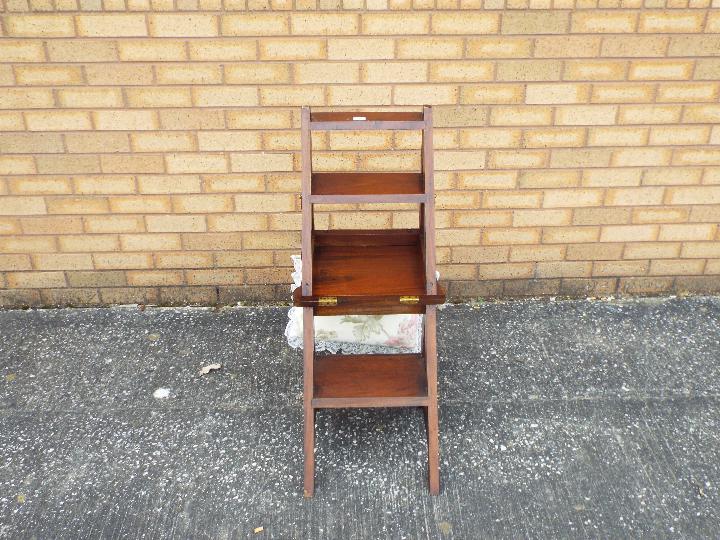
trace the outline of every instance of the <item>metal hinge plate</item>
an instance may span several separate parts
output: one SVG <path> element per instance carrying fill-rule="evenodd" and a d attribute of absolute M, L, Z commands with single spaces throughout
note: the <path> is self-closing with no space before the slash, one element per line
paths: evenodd
<path fill-rule="evenodd" d="M 400 303 L 407 304 L 417 304 L 421 301 L 420 300 L 419 296 L 400 296 L 400 300 L 399 298 Z"/>
<path fill-rule="evenodd" d="M 323 306 L 330 306 L 337 305 L 337 297 L 328 296 L 326 297 L 318 297 L 318 305 Z"/>

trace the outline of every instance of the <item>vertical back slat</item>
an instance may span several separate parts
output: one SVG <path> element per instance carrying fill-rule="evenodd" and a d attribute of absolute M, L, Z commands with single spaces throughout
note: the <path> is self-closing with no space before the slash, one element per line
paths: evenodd
<path fill-rule="evenodd" d="M 423 234 L 426 271 L 426 289 L 428 294 L 437 294 L 437 282 L 435 274 L 435 251 L 434 186 L 434 164 L 433 155 L 432 108 L 425 105 L 423 109 L 424 115 L 423 142 L 422 155 L 426 200 L 423 215 Z"/>
<path fill-rule="evenodd" d="M 311 152 L 310 111 L 310 107 L 302 107 L 301 114 L 301 143 L 302 177 L 301 182 L 302 204 L 301 256 L 302 260 L 302 295 L 312 295 L 312 235 L 313 223 L 312 206 L 310 202 L 311 181 L 312 169 Z"/>

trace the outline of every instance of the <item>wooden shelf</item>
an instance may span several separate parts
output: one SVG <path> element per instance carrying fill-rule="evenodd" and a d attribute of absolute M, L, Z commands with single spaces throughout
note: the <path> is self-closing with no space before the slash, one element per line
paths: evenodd
<path fill-rule="evenodd" d="M 424 179 L 422 174 L 418 173 L 316 173 L 312 175 L 310 203 L 375 203 L 379 202 L 398 203 L 420 203 L 426 200 L 424 192 Z"/>
<path fill-rule="evenodd" d="M 318 408 L 327 407 L 372 407 L 417 406 L 427 405 L 427 378 L 424 358 L 418 354 L 405 354 L 379 355 L 316 355 L 314 362 L 314 389 L 313 406 Z"/>
<path fill-rule="evenodd" d="M 309 130 L 373 130 L 377 129 L 396 130 L 404 130 L 423 129 L 425 125 L 423 114 L 418 112 L 314 112 L 310 114 Z"/>

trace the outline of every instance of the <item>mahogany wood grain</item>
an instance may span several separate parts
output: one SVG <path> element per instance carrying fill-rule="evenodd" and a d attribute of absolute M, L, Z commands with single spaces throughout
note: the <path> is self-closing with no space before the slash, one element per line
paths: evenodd
<path fill-rule="evenodd" d="M 432 495 L 438 495 L 440 490 L 439 473 L 439 436 L 437 394 L 437 357 L 436 334 L 436 306 L 428 306 L 424 319 L 424 336 L 423 350 L 426 367 L 426 379 L 428 383 L 427 428 L 429 490 Z"/>
<path fill-rule="evenodd" d="M 312 183 L 310 201 L 314 203 L 369 203 L 373 202 L 402 203 L 419 203 L 425 201 L 424 188 L 424 180 L 421 174 L 417 173 L 314 173 L 312 177 Z"/>
<path fill-rule="evenodd" d="M 385 111 L 353 112 L 342 111 L 338 112 L 313 112 L 311 115 L 311 122 L 326 122 L 353 121 L 353 117 L 363 117 L 368 121 L 407 121 L 424 122 L 423 112 Z"/>
<path fill-rule="evenodd" d="M 424 358 L 418 354 L 371 354 L 367 355 L 316 355 L 314 369 L 314 398 L 374 398 L 427 397 L 427 389 L 426 368 Z"/>
<path fill-rule="evenodd" d="M 301 248 L 302 280 L 301 286 L 304 294 L 312 294 L 312 234 L 314 227 L 312 205 L 309 200 L 311 189 L 312 159 L 311 160 L 312 144 L 309 126 L 310 120 L 310 107 L 303 107 L 301 113 L 301 148 L 302 170 L 301 186 L 302 192 L 301 198 L 302 210 Z"/>
<path fill-rule="evenodd" d="M 314 325 L 313 308 L 303 308 L 303 315 L 303 390 L 304 420 L 304 497 L 312 497 L 314 493 L 314 441 L 315 411 L 312 405 L 314 390 L 313 382 L 314 378 Z"/>

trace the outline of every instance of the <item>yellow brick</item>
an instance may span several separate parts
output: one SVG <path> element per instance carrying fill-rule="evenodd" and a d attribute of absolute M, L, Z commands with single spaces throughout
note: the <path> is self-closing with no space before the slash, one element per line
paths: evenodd
<path fill-rule="evenodd" d="M 259 150 L 261 145 L 260 134 L 256 132 L 215 131 L 198 132 L 198 142 L 200 151 Z"/>
<path fill-rule="evenodd" d="M 655 126 L 651 128 L 649 143 L 652 145 L 698 145 L 707 143 L 710 135 L 710 126 L 681 126 L 667 127 Z"/>
<path fill-rule="evenodd" d="M 158 129 L 157 114 L 153 111 L 137 110 L 119 110 L 117 111 L 97 111 L 93 113 L 96 128 L 100 130 L 149 130 Z"/>
<path fill-rule="evenodd" d="M 646 11 L 641 13 L 638 31 L 644 33 L 669 33 L 673 32 L 686 33 L 696 33 L 702 30 L 704 15 L 702 12 L 695 12 L 687 11 Z"/>
<path fill-rule="evenodd" d="M 125 37 L 146 36 L 147 32 L 145 16 L 141 14 L 105 14 L 101 15 L 77 15 L 76 22 L 79 36 L 94 37 Z"/>
<path fill-rule="evenodd" d="M 359 82 L 359 65 L 356 63 L 346 63 L 307 62 L 303 63 L 295 63 L 293 67 L 294 73 L 294 83 L 299 84 L 324 83 L 329 80 L 335 83 L 355 83 Z"/>
<path fill-rule="evenodd" d="M 190 216 L 168 215 L 154 215 L 145 217 L 148 232 L 154 233 L 163 232 L 202 232 L 207 230 L 205 216 Z"/>
<path fill-rule="evenodd" d="M 590 92 L 590 86 L 582 84 L 527 84 L 526 91 L 525 103 L 532 104 L 554 104 L 583 103 L 588 101 Z"/>
<path fill-rule="evenodd" d="M 425 13 L 414 13 L 409 12 L 401 14 L 387 13 L 377 14 L 369 13 L 363 15 L 362 26 L 362 34 L 378 34 L 382 35 L 401 34 L 427 34 L 429 31 L 429 14 Z"/>
<path fill-rule="evenodd" d="M 701 56 L 715 56 L 720 48 L 720 36 L 714 35 L 686 35 L 684 36 L 673 36 L 670 40 L 670 44 L 668 50 L 668 56 L 682 56 L 686 57 Z"/>
<path fill-rule="evenodd" d="M 137 177 L 139 193 L 158 194 L 187 193 L 201 192 L 201 183 L 199 175 L 180 175 L 174 174 L 172 175 L 141 175 Z"/>
<path fill-rule="evenodd" d="M 671 150 L 663 148 L 626 148 L 614 150 L 611 162 L 611 166 L 645 166 L 670 165 Z"/>
<path fill-rule="evenodd" d="M 683 120 L 686 122 L 711 123 L 716 124 L 720 122 L 720 105 L 686 105 L 684 111 L 684 116 Z"/>
<path fill-rule="evenodd" d="M 717 73 L 720 68 L 720 58 L 701 58 L 696 60 L 696 66 L 694 74 L 694 80 L 706 80 L 717 81 Z"/>
<path fill-rule="evenodd" d="M 159 270 L 151 270 L 149 271 L 130 271 L 126 272 L 127 280 L 128 285 L 136 287 L 151 286 L 165 286 L 180 285 L 184 284 L 183 271 Z"/>
<path fill-rule="evenodd" d="M 23 177 L 8 179 L 9 187 L 12 194 L 22 195 L 49 194 L 68 194 L 72 192 L 72 186 L 69 178 L 61 176 L 57 177 L 44 175 L 38 176 Z M 7 212 L 0 212 L 2 214 Z"/>
<path fill-rule="evenodd" d="M 0 88 L 0 108 L 13 109 L 48 108 L 54 106 L 54 101 L 51 89 L 9 88 Z"/>
<path fill-rule="evenodd" d="M 467 39 L 467 56 L 470 58 L 522 58 L 530 56 L 532 41 L 526 38 L 504 37 L 493 37 L 471 38 Z"/>
<path fill-rule="evenodd" d="M 637 168 L 596 168 L 592 169 L 584 169 L 582 176 L 582 185 L 590 187 L 630 186 L 637 186 L 641 184 L 642 170 Z"/>
<path fill-rule="evenodd" d="M 565 64 L 565 69 L 563 77 L 566 80 L 593 81 L 603 81 L 620 80 L 624 79 L 627 69 L 627 62 L 623 60 L 568 60 Z"/>
<path fill-rule="evenodd" d="M 487 128 L 476 128 L 474 129 L 466 129 L 460 130 L 460 146 L 463 148 L 512 148 L 520 146 L 521 136 L 521 131 L 517 129 Z"/>
<path fill-rule="evenodd" d="M 668 45 L 668 38 L 664 36 L 649 36 L 627 35 L 609 36 L 603 38 L 602 44 L 601 55 L 608 57 L 660 57 L 664 56 Z"/>
<path fill-rule="evenodd" d="M 662 204 L 664 188 L 660 187 L 640 187 L 636 188 L 624 188 L 608 189 L 604 203 L 609 206 L 628 206 L 651 205 L 658 205 Z"/>
<path fill-rule="evenodd" d="M 588 146 L 642 146 L 646 144 L 648 139 L 648 128 L 616 127 L 594 127 L 589 130 Z"/>
<path fill-rule="evenodd" d="M 444 85 L 403 85 L 395 87 L 394 96 L 394 103 L 401 105 L 421 105 L 429 103 L 436 104 L 450 104 L 457 103 L 458 99 L 458 89 L 456 86 Z"/>
<path fill-rule="evenodd" d="M 281 13 L 259 13 L 237 14 L 227 14 L 222 17 L 221 27 L 223 35 L 236 36 L 275 36 L 289 34 L 289 23 L 288 14 Z"/>
<path fill-rule="evenodd" d="M 293 170 L 293 163 L 292 154 L 276 153 L 233 153 L 231 156 L 231 170 L 234 172 L 251 172 L 274 171 L 289 171 Z"/>
<path fill-rule="evenodd" d="M 655 241 L 659 230 L 657 225 L 607 225 L 602 227 L 600 238 L 600 242 L 628 242 L 651 241 Z"/>
<path fill-rule="evenodd" d="M 632 219 L 633 223 L 638 223 L 642 224 L 647 223 L 675 223 L 688 221 L 688 210 L 685 208 L 640 208 L 633 210 L 633 215 Z"/>
<path fill-rule="evenodd" d="M 543 243 L 558 243 L 562 244 L 571 243 L 597 242 L 599 235 L 599 227 L 553 227 L 543 229 L 543 235 L 542 239 Z"/>
<path fill-rule="evenodd" d="M 36 173 L 36 167 L 34 162 L 32 156 L 0 156 L 0 175 L 31 174 Z"/>
<path fill-rule="evenodd" d="M 207 14 L 186 13 L 176 14 L 152 14 L 148 16 L 149 22 L 150 35 L 161 37 L 206 37 L 218 35 L 218 24 L 216 16 Z"/>
<path fill-rule="evenodd" d="M 614 124 L 618 108 L 613 105 L 569 105 L 557 109 L 555 119 L 556 125 L 603 125 Z"/>
<path fill-rule="evenodd" d="M 518 227 L 547 226 L 555 226 L 568 225 L 571 223 L 572 211 L 569 209 L 554 209 L 550 210 L 544 209 L 539 210 L 517 210 L 513 212 L 513 226 Z"/>
<path fill-rule="evenodd" d="M 73 182 L 76 194 L 86 195 L 105 194 L 128 194 L 136 192 L 134 176 L 113 175 L 111 176 L 84 176 L 74 177 Z"/>
<path fill-rule="evenodd" d="M 152 255 L 141 253 L 105 253 L 103 254 L 93 254 L 96 269 L 129 269 L 152 268 Z"/>
<path fill-rule="evenodd" d="M 225 82 L 232 84 L 250 84 L 269 83 L 274 84 L 289 83 L 291 78 L 290 65 L 281 63 L 255 62 L 249 63 L 245 63 L 225 66 Z"/>
<path fill-rule="evenodd" d="M 657 240 L 664 241 L 700 241 L 713 240 L 718 226 L 714 224 L 667 224 L 660 226 L 660 233 Z"/>
<path fill-rule="evenodd" d="M 683 204 L 720 204 L 720 186 L 699 186 L 695 187 L 677 187 L 668 189 L 667 203 L 674 205 Z"/>
<path fill-rule="evenodd" d="M 247 106 L 259 105 L 257 89 L 252 87 L 226 87 L 209 87 L 193 88 L 193 101 L 196 106 L 208 107 Z"/>
<path fill-rule="evenodd" d="M 654 86 L 646 84 L 594 84 L 591 101 L 595 103 L 624 103 L 629 102 L 640 103 L 653 101 L 654 91 Z"/>
<path fill-rule="evenodd" d="M 644 61 L 636 61 L 632 62 L 628 78 L 632 80 L 685 80 L 691 77 L 694 64 L 692 61 L 651 60 L 650 60 Z"/>
<path fill-rule="evenodd" d="M 255 267 L 272 266 L 273 262 L 272 252 L 268 251 L 261 251 L 255 250 L 253 251 L 248 250 L 240 252 L 221 252 L 216 254 L 217 267 Z"/>
<path fill-rule="evenodd" d="M 7 284 L 9 288 L 14 289 L 18 288 L 41 289 L 59 287 L 66 287 L 65 276 L 63 272 L 51 272 L 9 272 L 7 275 Z"/>
<path fill-rule="evenodd" d="M 0 57 L 5 62 L 41 62 L 45 61 L 45 54 L 42 42 L 17 40 L 5 40 L 0 43 Z"/>
<path fill-rule="evenodd" d="M 612 150 L 607 148 L 569 148 L 567 149 L 553 149 L 551 152 L 550 163 L 550 167 L 556 168 L 573 167 L 607 167 L 610 163 Z"/>
<path fill-rule="evenodd" d="M 673 161 L 673 165 L 720 165 L 720 149 L 716 148 L 710 148 L 706 149 L 679 149 L 674 152 Z"/>
<path fill-rule="evenodd" d="M 0 269 L 4 271 L 13 270 L 30 270 L 31 266 L 30 259 L 28 255 L 0 255 Z"/>
<path fill-rule="evenodd" d="M 374 83 L 420 82 L 424 82 L 428 80 L 428 65 L 424 62 L 395 62 L 391 63 L 383 62 L 373 62 L 364 64 L 361 69 L 363 82 Z"/>
<path fill-rule="evenodd" d="M 44 174 L 64 174 L 87 173 L 100 172 L 100 164 L 97 155 L 42 155 L 36 157 L 37 168 L 39 173 Z"/>
<path fill-rule="evenodd" d="M 118 88 L 68 88 L 58 90 L 58 98 L 61 106 L 68 108 L 88 108 L 123 107 L 122 91 Z"/>
<path fill-rule="evenodd" d="M 569 208 L 591 206 L 601 206 L 604 193 L 602 189 L 554 189 L 545 191 L 542 206 L 545 208 L 556 208 L 565 207 Z"/>
<path fill-rule="evenodd" d="M 14 84 L 15 80 L 12 67 L 11 65 L 4 65 L 0 64 L 0 85 L 5 86 Z"/>
<path fill-rule="evenodd" d="M 181 213 L 199 213 L 226 212 L 233 210 L 233 201 L 231 195 L 214 195 L 198 194 L 196 195 L 181 195 L 173 197 L 173 207 L 175 211 Z"/>
<path fill-rule="evenodd" d="M 328 90 L 328 104 L 335 106 L 362 105 L 388 105 L 391 103 L 392 89 L 390 86 L 380 86 L 358 85 L 356 86 L 331 86 Z M 316 100 L 320 101 L 322 93 L 322 89 L 317 87 L 317 95 Z"/>
<path fill-rule="evenodd" d="M 480 243 L 481 235 L 479 230 L 467 229 L 439 229 L 436 233 L 437 245 L 440 246 L 476 245 Z"/>
<path fill-rule="evenodd" d="M 492 107 L 491 114 L 490 125 L 518 126 L 539 125 L 548 125 L 552 123 L 552 109 L 549 107 L 527 106 L 510 106 L 506 107 Z"/>
<path fill-rule="evenodd" d="M 555 81 L 560 80 L 562 69 L 562 62 L 558 60 L 552 60 L 539 59 L 535 60 L 505 60 L 497 64 L 496 73 L 496 80 L 501 81 Z"/>
<path fill-rule="evenodd" d="M 139 64 L 106 64 L 98 63 L 96 64 L 88 64 L 84 66 L 87 82 L 91 85 L 146 85 L 153 84 L 153 73 L 152 66 Z"/>
<path fill-rule="evenodd" d="M 177 154 L 170 154 L 166 156 L 167 173 L 188 173 L 197 172 L 201 173 L 222 172 L 227 172 L 227 160 L 223 154 L 199 153 L 181 153 Z"/>
<path fill-rule="evenodd" d="M 290 15 L 291 33 L 298 35 L 357 35 L 359 28 L 359 15 L 352 13 L 344 12 L 346 13 L 293 13 Z"/>
<path fill-rule="evenodd" d="M 187 58 L 185 42 L 178 40 L 167 40 L 148 39 L 144 40 L 136 40 L 120 41 L 118 44 L 118 52 L 120 60 L 127 61 L 181 61 Z"/>
<path fill-rule="evenodd" d="M 158 152 L 181 151 L 187 151 L 194 150 L 194 143 L 190 134 L 179 132 L 148 132 L 144 133 L 134 133 L 130 134 L 133 151 L 140 152 Z"/>
<path fill-rule="evenodd" d="M 91 252 L 114 251 L 119 249 L 119 238 L 115 235 L 73 235 L 69 236 L 60 236 L 58 240 L 61 251 L 68 252 Z"/>
<path fill-rule="evenodd" d="M 482 169 L 485 165 L 486 153 L 483 151 L 437 151 L 435 154 L 435 166 L 437 170 L 443 170 Z"/>
<path fill-rule="evenodd" d="M 32 258 L 34 269 L 43 271 L 52 270 L 89 270 L 93 269 L 93 264 L 91 254 L 47 254 L 33 255 Z"/>
<path fill-rule="evenodd" d="M 242 270 L 228 269 L 211 269 L 209 270 L 192 270 L 186 272 L 188 285 L 213 285 L 244 284 L 244 273 Z"/>
<path fill-rule="evenodd" d="M 392 142 L 392 133 L 385 131 L 360 131 L 356 132 L 334 131 L 329 133 L 329 148 L 333 150 L 381 150 L 389 147 Z"/>
<path fill-rule="evenodd" d="M 120 132 L 96 132 L 90 137 L 83 133 L 71 133 L 65 134 L 65 142 L 69 153 L 94 153 L 129 152 L 130 148 L 128 134 Z"/>
<path fill-rule="evenodd" d="M 574 33 L 631 33 L 635 30 L 637 14 L 632 12 L 614 11 L 600 11 L 588 10 L 586 11 L 575 11 L 572 15 L 571 31 Z"/>
<path fill-rule="evenodd" d="M 210 84 L 222 82 L 222 70 L 220 66 L 211 64 L 197 64 L 187 63 L 185 64 L 178 64 L 160 65 L 156 67 L 156 72 L 157 82 L 161 84 Z"/>
<path fill-rule="evenodd" d="M 697 261 L 691 260 L 655 260 L 650 263 L 649 275 L 666 275 L 670 276 L 681 275 L 695 275 L 703 273 L 704 261 L 698 260 Z"/>
<path fill-rule="evenodd" d="M 55 237 L 51 236 L 26 236 L 6 236 L 0 237 L 0 253 L 26 253 L 49 252 L 53 252 L 57 251 Z"/>
<path fill-rule="evenodd" d="M 391 223 L 391 214 L 386 212 L 342 212 L 331 214 L 331 223 L 333 228 L 342 229 L 379 229 L 388 228 Z"/>
<path fill-rule="evenodd" d="M 496 12 L 468 11 L 463 12 L 436 12 L 432 14 L 431 31 L 434 34 L 493 34 L 498 32 L 500 15 Z"/>
<path fill-rule="evenodd" d="M 291 114 L 287 111 L 267 109 L 257 109 L 228 111 L 228 128 L 239 129 L 279 129 L 291 127 L 292 123 Z"/>
<path fill-rule="evenodd" d="M 492 62 L 462 61 L 447 63 L 431 63 L 429 73 L 431 81 L 444 82 L 473 82 L 483 80 L 492 80 L 494 68 Z"/>
<path fill-rule="evenodd" d="M 658 85 L 657 102 L 711 102 L 717 99 L 720 87 L 717 83 L 700 83 L 684 82 L 675 84 L 671 83 Z"/>
<path fill-rule="evenodd" d="M 363 38 L 358 39 L 346 38 L 331 38 L 327 40 L 328 54 L 328 58 L 332 60 L 360 60 L 383 59 L 392 59 L 394 56 L 394 40 L 390 39 L 385 39 Z"/>
<path fill-rule="evenodd" d="M 593 243 L 591 244 L 574 244 L 567 247 L 566 259 L 571 260 L 579 260 L 583 261 L 596 260 L 616 260 L 621 258 L 623 250 L 623 244 L 601 244 Z"/>
<path fill-rule="evenodd" d="M 510 228 L 506 229 L 500 228 L 495 229 L 488 229 L 483 232 L 482 237 L 482 244 L 487 245 L 525 244 L 535 244 L 539 243 L 540 237 L 540 230 L 536 228 Z"/>
<path fill-rule="evenodd" d="M 418 37 L 416 38 L 399 38 L 397 41 L 397 57 L 403 59 L 454 59 L 463 57 L 463 38 Z"/>
<path fill-rule="evenodd" d="M 18 112 L 6 112 L 0 111 L 0 130 L 5 131 L 19 131 L 24 129 L 24 125 L 22 115 Z"/>
<path fill-rule="evenodd" d="M 114 61 L 118 59 L 117 48 L 115 41 L 74 38 L 70 40 L 55 39 L 46 42 L 49 59 L 54 62 L 91 62 Z"/>
<path fill-rule="evenodd" d="M 583 261 L 574 262 L 568 261 L 563 262 L 539 262 L 537 265 L 536 276 L 539 278 L 553 278 L 584 277 L 590 275 L 592 263 Z"/>
<path fill-rule="evenodd" d="M 546 165 L 547 161 L 547 152 L 540 150 L 495 150 L 488 153 L 488 167 L 501 169 L 508 168 L 512 169 L 517 168 L 525 168 L 542 167 Z"/>
<path fill-rule="evenodd" d="M 50 216 L 48 217 L 26 217 L 19 220 L 22 226 L 22 232 L 27 235 L 41 234 L 46 235 L 69 234 L 78 234 L 83 232 L 82 219 L 78 217 L 70 218 L 63 216 Z M 8 232 L 9 234 L 16 233 L 20 233 L 19 229 Z"/>
<path fill-rule="evenodd" d="M 621 106 L 618 119 L 620 124 L 649 124 L 672 123 L 678 123 L 680 117 L 681 107 L 676 105 L 636 105 Z"/>
<path fill-rule="evenodd" d="M 474 228 L 481 227 L 507 227 L 512 225 L 512 211 L 495 211 L 484 210 L 480 211 L 459 211 L 453 212 L 453 226 Z"/>
<path fill-rule="evenodd" d="M 681 258 L 700 258 L 702 259 L 710 257 L 715 258 L 720 258 L 720 243 L 714 242 L 686 242 L 682 244 Z M 678 257 L 678 253 L 670 256 Z"/>
<path fill-rule="evenodd" d="M 461 89 L 461 102 L 465 104 L 500 104 L 523 103 L 523 86 L 519 84 L 501 84 L 491 83 L 493 84 L 464 86 Z"/>
<path fill-rule="evenodd" d="M 260 41 L 259 50 L 261 60 L 317 60 L 325 58 L 327 53 L 325 40 L 313 38 L 273 39 L 267 38 Z"/>
<path fill-rule="evenodd" d="M 109 208 L 107 199 L 103 197 L 63 197 L 59 198 L 47 199 L 47 209 L 49 214 L 98 214 L 107 213 Z"/>
<path fill-rule="evenodd" d="M 171 203 L 169 197 L 161 196 L 154 196 L 144 195 L 142 196 L 136 196 L 114 197 L 110 198 L 110 209 L 112 213 L 130 213 L 135 214 L 158 213 L 167 213 L 171 212 Z"/>
<path fill-rule="evenodd" d="M 478 277 L 482 280 L 486 280 L 499 279 L 497 280 L 512 279 L 529 278 L 533 277 L 534 267 L 533 263 L 499 263 L 497 264 L 480 264 L 478 267 Z"/>
<path fill-rule="evenodd" d="M 158 268 L 174 268 L 185 269 L 211 267 L 213 266 L 213 258 L 211 253 L 195 252 L 181 252 L 171 253 L 157 253 L 155 256 Z"/>
<path fill-rule="evenodd" d="M 131 216 L 114 215 L 110 216 L 88 216 L 83 219 L 84 223 L 85 231 L 89 233 L 118 233 L 143 232 L 145 227 L 143 218 L 140 216 Z"/>
<path fill-rule="evenodd" d="M 297 249 L 300 245 L 300 235 L 296 232 L 252 232 L 243 234 L 243 245 L 244 249 L 286 249 L 290 248 Z"/>
<path fill-rule="evenodd" d="M 560 11 L 524 11 L 520 12 L 504 11 L 502 17 L 501 33 L 505 34 L 561 34 L 566 32 L 568 28 L 568 13 Z"/>
<path fill-rule="evenodd" d="M 592 276 L 638 276 L 646 274 L 648 270 L 648 261 L 598 261 L 593 264 Z"/>
<path fill-rule="evenodd" d="M 585 130 L 581 128 L 550 128 L 546 129 L 529 129 L 524 132 L 524 146 L 532 148 L 561 147 L 578 147 L 584 145 Z"/>
<path fill-rule="evenodd" d="M 569 170 L 549 170 L 547 171 L 521 171 L 518 183 L 519 187 L 524 188 L 546 188 L 569 187 L 575 186 L 579 184 L 579 171 Z"/>
<path fill-rule="evenodd" d="M 187 46 L 191 60 L 200 61 L 234 61 L 255 60 L 257 57 L 257 45 L 255 40 L 201 40 L 187 41 Z"/>
<path fill-rule="evenodd" d="M 13 197 L 3 196 L 0 200 L 0 215 L 20 215 L 47 214 L 46 210 L 45 203 L 42 197 Z"/>
<path fill-rule="evenodd" d="M 186 88 L 176 87 L 167 88 L 161 87 L 147 87 L 143 88 L 130 88 L 126 89 L 127 100 L 130 107 L 137 107 L 141 108 L 146 107 L 177 107 L 190 106 L 192 103 L 190 89 Z"/>
<path fill-rule="evenodd" d="M 164 164 L 162 156 L 158 155 L 145 155 L 139 154 L 137 155 L 101 155 L 101 163 L 102 171 L 106 173 L 160 173 L 164 172 Z"/>
<path fill-rule="evenodd" d="M 162 234 L 158 233 L 148 234 L 124 234 L 120 236 L 120 243 L 122 251 L 134 251 L 147 252 L 160 251 L 177 250 L 181 249 L 180 236 L 176 234 L 164 233 Z"/>
<path fill-rule="evenodd" d="M 566 58 L 593 57 L 598 56 L 601 40 L 600 36 L 571 36 L 539 36 L 535 40 L 534 56 L 540 58 Z"/>
<path fill-rule="evenodd" d="M 542 194 L 539 192 L 517 191 L 495 191 L 485 193 L 482 202 L 483 208 L 536 208 L 540 206 Z"/>
<path fill-rule="evenodd" d="M 652 168 L 645 171 L 643 178 L 643 184 L 650 185 L 676 185 L 699 184 L 702 173 L 701 170 L 693 168 L 667 167 L 669 168 Z"/>
<path fill-rule="evenodd" d="M 26 37 L 71 37 L 75 35 L 73 19 L 71 16 L 61 15 L 44 15 L 32 14 L 30 15 L 7 15 L 4 19 L 4 25 L 5 31 L 9 36 Z"/>
<path fill-rule="evenodd" d="M 264 230 L 268 229 L 268 216 L 263 214 L 256 213 L 250 214 L 242 214 L 235 213 L 231 214 L 216 214 L 208 216 L 208 225 L 210 231 L 226 232 L 239 231 Z"/>
<path fill-rule="evenodd" d="M 679 256 L 680 247 L 680 243 L 641 242 L 643 243 L 628 243 L 625 247 L 623 257 L 627 259 L 645 259 L 672 258 Z"/>
<path fill-rule="evenodd" d="M 77 111 L 43 111 L 41 112 L 29 112 L 25 113 L 25 117 L 27 125 L 29 131 L 64 131 L 87 130 L 92 129 L 89 113 Z"/>

